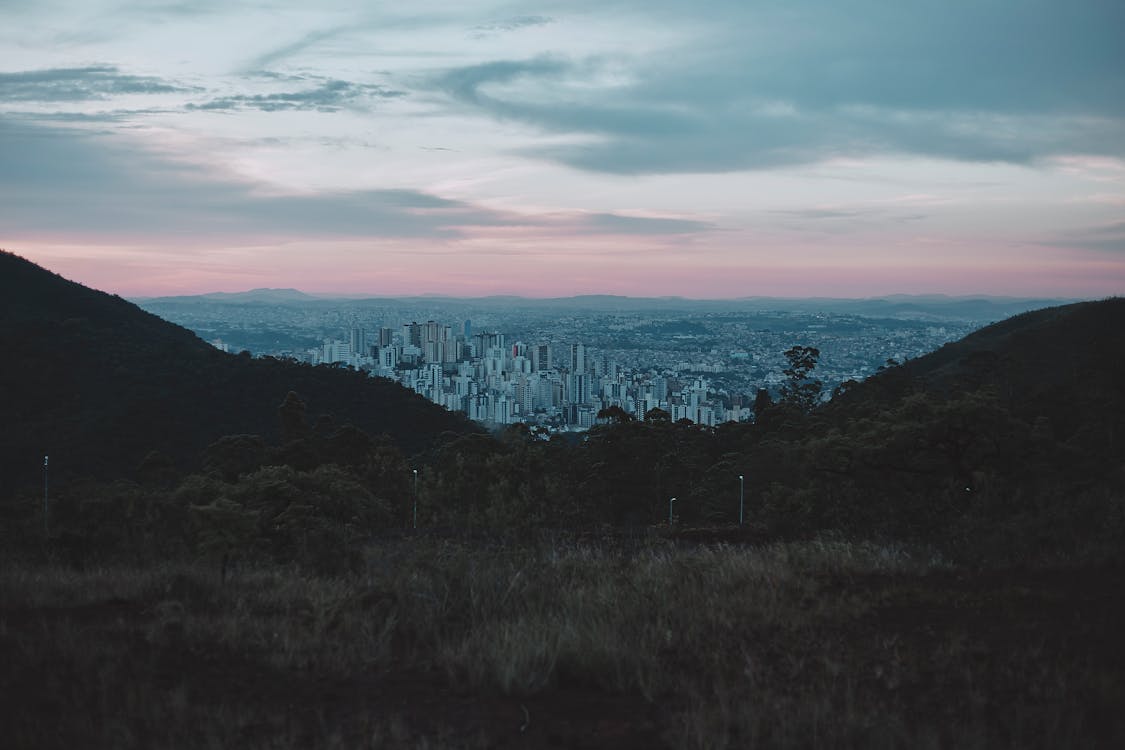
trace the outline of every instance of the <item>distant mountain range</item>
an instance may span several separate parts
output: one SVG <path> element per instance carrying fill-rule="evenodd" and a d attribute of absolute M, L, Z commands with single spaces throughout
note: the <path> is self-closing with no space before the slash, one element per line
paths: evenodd
<path fill-rule="evenodd" d="M 387 434 L 407 455 L 431 448 L 446 434 L 471 434 L 481 430 L 465 417 L 446 410 L 391 381 L 348 370 L 224 354 L 185 329 L 165 321 L 124 300 L 68 281 L 18 256 L 0 251 L 0 347 L 5 357 L 0 372 L 0 402 L 4 407 L 4 428 L 0 433 L 0 475 L 4 491 L 39 477 L 44 454 L 49 456 L 56 476 L 88 476 L 105 479 L 129 476 L 149 451 L 158 450 L 186 469 L 197 462 L 201 450 L 222 435 L 253 433 L 272 440 L 278 434 L 278 407 L 292 390 L 307 403 L 309 416 L 332 415 L 335 424 L 351 423 L 372 435 Z"/>
<path fill-rule="evenodd" d="M 899 295 L 857 299 L 849 298 L 806 298 L 750 297 L 722 300 L 703 300 L 678 297 L 630 297 L 610 295 L 588 295 L 554 298 L 533 298 L 514 296 L 495 296 L 468 298 L 434 295 L 399 297 L 314 295 L 291 289 L 257 289 L 238 293 L 214 293 L 184 296 L 135 298 L 136 303 L 156 309 L 163 305 L 224 304 L 239 305 L 332 305 L 342 307 L 375 303 L 430 306 L 437 304 L 453 307 L 500 310 L 557 310 L 597 312 L 645 312 L 652 311 L 694 313 L 707 312 L 819 312 L 887 318 L 979 321 L 990 322 L 1028 311 L 1078 301 L 1072 299 L 987 296 Z"/>
<path fill-rule="evenodd" d="M 197 301 L 227 302 L 233 304 L 279 304 L 314 301 L 324 297 L 308 294 L 292 288 L 259 288 L 241 292 L 215 292 L 196 295 L 161 297 L 137 297 L 132 300 L 139 303 L 154 301 L 182 301 L 186 302 Z"/>

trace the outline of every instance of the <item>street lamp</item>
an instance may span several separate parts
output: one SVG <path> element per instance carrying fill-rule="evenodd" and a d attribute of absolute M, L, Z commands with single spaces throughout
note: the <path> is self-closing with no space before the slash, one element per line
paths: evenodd
<path fill-rule="evenodd" d="M 671 497 L 669 501 L 669 526 L 671 527 L 673 524 L 673 505 L 676 500 L 676 497 Z"/>
<path fill-rule="evenodd" d="M 44 503 L 43 507 L 44 519 L 44 532 L 45 538 L 49 538 L 48 491 L 48 455 L 44 455 L 43 463 L 44 481 Z"/>
<path fill-rule="evenodd" d="M 413 468 L 413 528 L 417 530 L 417 501 L 418 499 L 417 490 L 418 470 Z"/>
<path fill-rule="evenodd" d="M 742 526 L 744 521 L 744 476 L 740 474 L 738 477 L 740 482 L 740 491 L 739 514 L 739 526 Z"/>

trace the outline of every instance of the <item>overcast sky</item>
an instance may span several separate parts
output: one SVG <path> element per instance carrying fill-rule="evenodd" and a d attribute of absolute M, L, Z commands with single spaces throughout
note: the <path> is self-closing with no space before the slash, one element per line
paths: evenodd
<path fill-rule="evenodd" d="M 1122 0 L 835 0 L 653 0 L 542 2 L 448 2 L 0 0 L 0 245 L 72 278 L 126 296 L 290 286 L 313 292 L 563 295 L 597 293 L 715 297 L 929 293 L 1096 297 L 1125 293 L 1125 9 Z"/>

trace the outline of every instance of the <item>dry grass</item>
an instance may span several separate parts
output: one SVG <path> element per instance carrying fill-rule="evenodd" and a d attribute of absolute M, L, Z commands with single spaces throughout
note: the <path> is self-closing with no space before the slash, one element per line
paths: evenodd
<path fill-rule="evenodd" d="M 975 576 L 926 551 L 826 539 L 756 547 L 680 547 L 658 540 L 629 551 L 609 544 L 476 547 L 454 542 L 403 540 L 371 549 L 365 573 L 335 580 L 289 570 L 243 570 L 221 585 L 216 571 L 187 564 L 142 570 L 9 567 L 0 572 L 0 659 L 10 666 L 0 678 L 7 731 L 17 747 L 436 747 L 497 746 L 512 733 L 528 747 L 550 745 L 544 727 L 586 710 L 568 703 L 576 692 L 625 702 L 624 726 L 639 730 L 656 715 L 656 738 L 669 747 L 944 746 L 1093 746 L 1122 737 L 1122 721 L 1112 707 L 1125 702 L 1122 648 L 1116 637 L 1123 605 L 1118 571 L 1033 571 Z M 605 746 L 642 746 L 616 736 Z"/>

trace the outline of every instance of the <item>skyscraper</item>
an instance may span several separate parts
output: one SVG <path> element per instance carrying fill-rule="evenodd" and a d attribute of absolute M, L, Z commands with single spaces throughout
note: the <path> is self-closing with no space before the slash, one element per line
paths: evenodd
<path fill-rule="evenodd" d="M 543 343 L 532 346 L 530 355 L 533 371 L 538 372 L 551 369 L 552 365 L 551 353 L 549 344 Z"/>
<path fill-rule="evenodd" d="M 570 372 L 574 374 L 584 374 L 586 371 L 586 355 L 585 346 L 580 343 L 573 343 L 570 348 Z"/>
<path fill-rule="evenodd" d="M 350 336 L 349 341 L 352 355 L 357 356 L 368 356 L 366 341 L 366 331 L 357 323 L 353 323 L 350 330 Z"/>
<path fill-rule="evenodd" d="M 572 403 L 579 404 L 587 403 L 591 399 L 590 386 L 590 380 L 589 376 L 583 373 L 570 373 L 567 378 L 567 400 Z"/>
<path fill-rule="evenodd" d="M 416 322 L 412 322 L 403 326 L 403 344 L 415 346 L 420 348 L 422 344 L 422 326 Z"/>

